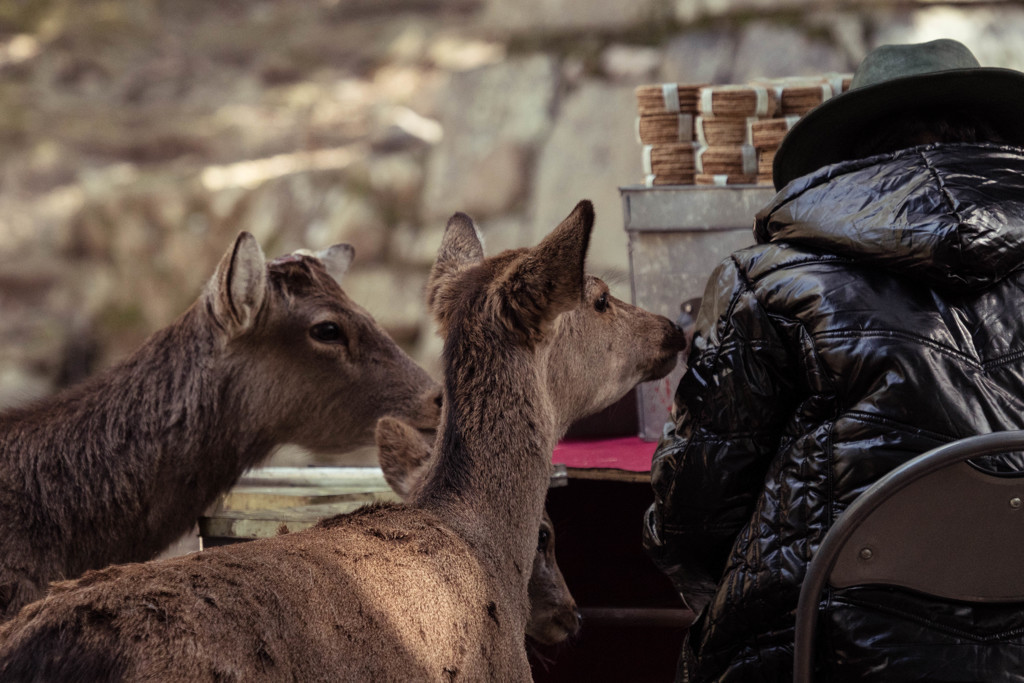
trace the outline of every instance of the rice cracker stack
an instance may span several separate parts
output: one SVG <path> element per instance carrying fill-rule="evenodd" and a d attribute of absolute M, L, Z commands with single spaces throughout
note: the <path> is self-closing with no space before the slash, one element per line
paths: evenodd
<path fill-rule="evenodd" d="M 700 145 L 695 157 L 695 183 L 715 185 L 736 184 L 754 184 L 757 178 L 757 161 L 756 152 L 751 143 L 751 125 L 763 117 L 769 117 L 774 114 L 777 104 L 774 92 L 764 86 L 752 85 L 714 85 L 700 88 L 697 108 L 699 115 L 695 124 L 695 134 Z"/>
<path fill-rule="evenodd" d="M 643 148 L 643 160 L 646 185 L 693 184 L 694 180 L 694 118 L 696 114 L 698 91 L 704 84 L 665 83 L 637 86 L 635 90 L 639 115 L 636 120 L 636 136 Z"/>
<path fill-rule="evenodd" d="M 692 185 L 695 181 L 695 161 L 696 145 L 692 142 L 648 145 L 643 146 L 643 160 L 646 185 Z"/>
<path fill-rule="evenodd" d="M 780 145 L 784 137 L 800 117 L 795 115 L 783 117 L 757 120 L 750 125 L 751 134 L 749 143 L 757 149 L 776 148 Z"/>
<path fill-rule="evenodd" d="M 663 113 L 640 116 L 636 119 L 636 135 L 642 145 L 670 143 L 689 142 L 694 139 L 694 115 L 690 113 Z"/>
<path fill-rule="evenodd" d="M 773 90 L 778 102 L 777 115 L 782 116 L 794 115 L 802 116 L 818 105 L 848 89 L 852 76 L 844 74 L 829 73 L 816 76 L 809 76 L 769 79 L 756 82 Z"/>
<path fill-rule="evenodd" d="M 637 137 L 642 145 L 687 142 L 693 140 L 693 122 L 696 111 L 698 90 L 704 84 L 692 84 L 665 83 L 663 84 L 638 86 L 635 90 L 639 115 L 636 120 L 636 129 Z"/>
<path fill-rule="evenodd" d="M 789 130 L 803 115 L 849 87 L 852 75 L 831 73 L 818 76 L 766 79 L 755 83 L 772 90 L 778 103 L 775 117 L 751 123 L 750 142 L 756 149 L 758 165 L 757 180 L 758 184 L 772 184 L 772 167 L 776 150 Z"/>
<path fill-rule="evenodd" d="M 830 84 L 822 80 L 817 81 L 795 80 L 778 86 L 779 90 L 780 114 L 802 116 L 835 95 Z"/>
<path fill-rule="evenodd" d="M 770 117 L 774 115 L 777 107 L 777 99 L 775 91 L 757 83 L 746 85 L 712 85 L 699 88 L 698 113 L 705 117 Z"/>
<path fill-rule="evenodd" d="M 757 161 L 758 165 L 757 176 L 757 184 L 773 184 L 773 167 L 774 159 L 777 148 L 757 150 Z"/>
<path fill-rule="evenodd" d="M 757 182 L 758 167 L 756 150 L 750 145 L 745 145 L 699 147 L 695 152 L 694 164 L 695 168 L 695 183 L 703 185 L 752 184 Z"/>
<path fill-rule="evenodd" d="M 639 116 L 673 113 L 686 113 L 695 114 L 697 110 L 697 100 L 699 89 L 707 84 L 690 84 L 667 83 L 652 85 L 642 85 L 635 88 Z"/>
<path fill-rule="evenodd" d="M 848 89 L 853 74 L 826 73 L 821 75 L 759 80 L 740 85 L 680 84 L 674 83 L 638 86 L 635 90 L 639 114 L 636 123 L 636 135 L 643 147 L 645 185 L 692 184 L 709 185 L 772 184 L 772 167 L 776 150 L 784 137 L 801 116 L 830 98 Z"/>
<path fill-rule="evenodd" d="M 775 152 L 790 129 L 800 118 L 797 114 L 783 117 L 759 120 L 751 124 L 750 131 L 751 144 L 757 151 L 758 168 L 757 173 L 757 183 L 762 184 L 772 184 L 772 168 Z"/>
<path fill-rule="evenodd" d="M 694 133 L 696 141 L 703 146 L 733 146 L 747 144 L 751 144 L 750 133 L 750 127 L 753 122 L 761 120 L 757 117 L 735 117 L 715 116 L 711 117 L 697 116 L 694 123 Z"/>

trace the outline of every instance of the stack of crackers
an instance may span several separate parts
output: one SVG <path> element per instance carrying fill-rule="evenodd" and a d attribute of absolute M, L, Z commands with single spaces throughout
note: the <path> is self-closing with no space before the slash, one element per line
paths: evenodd
<path fill-rule="evenodd" d="M 762 80 L 740 85 L 668 84 L 639 86 L 636 90 L 639 113 L 636 132 L 643 149 L 645 185 L 701 184 L 705 185 L 772 184 L 772 166 L 775 152 L 787 132 L 800 117 L 829 98 L 849 88 L 849 75 L 827 74 L 823 76 Z"/>
<path fill-rule="evenodd" d="M 639 114 L 636 120 L 636 134 L 643 147 L 645 173 L 649 185 L 689 185 L 695 183 L 694 152 L 694 120 L 697 114 L 698 93 L 703 84 L 684 84 L 668 83 L 664 84 L 639 86 L 635 89 Z"/>
<path fill-rule="evenodd" d="M 801 117 L 830 98 L 848 90 L 852 76 L 848 74 L 825 74 L 817 77 L 800 77 L 764 80 L 758 83 L 772 89 L 776 94 L 778 102 L 777 116 L 751 124 L 751 142 L 757 151 L 758 167 L 758 184 L 772 184 L 772 168 L 775 153 L 784 136 Z"/>
<path fill-rule="evenodd" d="M 695 185 L 713 185 L 756 184 L 758 175 L 757 154 L 751 142 L 751 126 L 754 122 L 773 117 L 778 107 L 778 95 L 776 91 L 761 84 L 718 85 L 701 88 L 698 106 L 699 114 L 694 126 L 699 146 L 696 156 L 696 168 Z"/>

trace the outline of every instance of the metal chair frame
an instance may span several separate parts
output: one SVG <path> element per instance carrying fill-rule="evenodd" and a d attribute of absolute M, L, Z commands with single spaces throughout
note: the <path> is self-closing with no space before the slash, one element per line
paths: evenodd
<path fill-rule="evenodd" d="M 812 560 L 800 592 L 796 615 L 794 654 L 794 682 L 811 682 L 820 598 L 825 587 L 843 588 L 860 585 L 893 585 L 946 599 L 974 602 L 1024 602 L 1024 476 L 1003 475 L 982 471 L 966 460 L 983 456 L 1024 450 L 1024 429 L 969 437 L 935 448 L 902 464 L 872 485 L 848 507 L 826 534 Z"/>

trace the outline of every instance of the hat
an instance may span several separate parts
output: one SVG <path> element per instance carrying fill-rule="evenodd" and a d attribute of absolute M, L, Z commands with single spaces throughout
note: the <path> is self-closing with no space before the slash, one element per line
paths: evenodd
<path fill-rule="evenodd" d="M 901 45 L 883 45 L 869 52 L 855 72 L 849 90 L 824 102 L 800 119 L 785 136 L 776 153 L 773 166 L 773 182 L 777 190 L 796 178 L 829 164 L 850 159 L 853 147 L 865 130 L 885 118 L 897 116 L 910 109 L 947 108 L 969 109 L 981 115 L 1013 143 L 1024 145 L 1024 72 L 1002 68 L 983 68 L 967 47 L 955 40 L 941 39 L 925 43 Z"/>

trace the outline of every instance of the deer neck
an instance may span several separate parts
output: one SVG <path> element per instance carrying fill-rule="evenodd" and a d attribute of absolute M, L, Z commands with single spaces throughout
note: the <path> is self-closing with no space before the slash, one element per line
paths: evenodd
<path fill-rule="evenodd" d="M 20 460 L 18 470 L 25 483 L 43 492 L 44 506 L 55 510 L 54 519 L 66 516 L 98 530 L 95 539 L 103 549 L 72 541 L 66 552 L 69 571 L 77 572 L 95 565 L 93 557 L 126 561 L 147 559 L 186 531 L 203 510 L 247 468 L 267 455 L 273 444 L 265 443 L 258 433 L 240 429 L 236 421 L 221 416 L 238 405 L 225 390 L 225 373 L 217 369 L 218 342 L 198 306 L 191 307 L 177 322 L 153 335 L 136 353 L 114 368 L 52 400 L 13 414 L 11 428 L 3 428 L 3 450 Z M 61 482 L 68 472 L 76 482 L 76 497 L 63 496 Z"/>
<path fill-rule="evenodd" d="M 491 560 L 493 572 L 517 588 L 525 588 L 536 550 L 536 538 L 550 477 L 550 462 L 557 429 L 537 366 L 531 362 L 507 363 L 495 367 L 467 371 L 473 364 L 449 363 L 457 371 L 446 373 L 444 407 L 435 446 L 435 455 L 412 504 L 435 513 L 479 550 L 482 556 Z M 490 355 L 521 356 L 520 361 L 531 360 L 522 350 L 500 351 L 488 349 Z"/>

